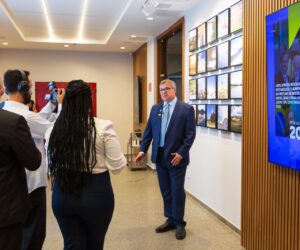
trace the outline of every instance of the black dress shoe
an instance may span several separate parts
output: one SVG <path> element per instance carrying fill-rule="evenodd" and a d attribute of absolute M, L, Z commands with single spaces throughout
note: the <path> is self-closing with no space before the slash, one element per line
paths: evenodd
<path fill-rule="evenodd" d="M 166 222 L 155 229 L 156 232 L 159 233 L 165 232 L 175 229 L 176 227 L 175 225 L 170 223 L 166 221 Z"/>
<path fill-rule="evenodd" d="M 176 226 L 176 231 L 175 235 L 177 240 L 181 240 L 185 238 L 186 236 L 186 231 L 184 226 Z"/>

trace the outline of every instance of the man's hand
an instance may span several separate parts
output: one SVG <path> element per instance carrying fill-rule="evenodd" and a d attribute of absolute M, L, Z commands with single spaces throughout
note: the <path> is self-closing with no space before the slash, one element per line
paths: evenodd
<path fill-rule="evenodd" d="M 140 166 L 142 164 L 142 160 L 144 155 L 144 152 L 139 152 L 135 159 L 135 161 L 136 165 Z"/>
<path fill-rule="evenodd" d="M 65 89 L 61 88 L 58 88 L 57 91 L 57 102 L 61 104 L 63 101 L 65 94 Z"/>
<path fill-rule="evenodd" d="M 179 154 L 177 153 L 171 153 L 172 157 L 173 155 L 174 157 L 171 162 L 172 165 L 175 166 L 179 165 L 183 157 Z"/>

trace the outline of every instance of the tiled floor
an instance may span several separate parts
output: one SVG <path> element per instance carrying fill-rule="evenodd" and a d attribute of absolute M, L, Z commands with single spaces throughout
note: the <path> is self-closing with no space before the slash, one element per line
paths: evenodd
<path fill-rule="evenodd" d="M 187 222 L 187 236 L 182 242 L 175 239 L 174 231 L 158 234 L 154 232 L 155 227 L 164 222 L 162 206 L 162 201 L 159 190 L 156 173 L 150 170 L 144 171 L 132 171 L 125 169 L 122 173 L 116 176 L 111 175 L 115 196 L 115 211 L 106 238 L 105 245 L 105 249 L 110 250 L 203 250 L 209 249 L 214 250 L 233 250 L 244 249 L 240 244 L 240 236 L 199 204 L 199 203 L 187 195 L 185 219 Z M 51 193 L 48 189 L 48 201 L 47 234 L 43 250 L 52 250 L 63 249 L 63 240 L 56 221 L 51 210 Z"/>

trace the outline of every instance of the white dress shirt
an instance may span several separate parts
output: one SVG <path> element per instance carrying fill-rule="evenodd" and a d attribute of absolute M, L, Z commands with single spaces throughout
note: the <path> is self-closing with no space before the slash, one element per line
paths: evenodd
<path fill-rule="evenodd" d="M 109 170 L 114 174 L 119 173 L 127 164 L 126 159 L 123 153 L 122 154 L 120 143 L 116 134 L 113 128 L 113 124 L 111 121 L 94 118 L 97 132 L 96 135 L 96 156 L 97 162 L 95 166 L 92 171 L 93 174 L 102 173 Z M 52 128 L 49 128 L 45 135 L 46 144 L 45 142 L 46 152 L 48 146 L 49 140 L 52 130 Z"/>
<path fill-rule="evenodd" d="M 42 155 L 42 159 L 40 167 L 34 171 L 30 171 L 26 169 L 26 176 L 27 180 L 28 192 L 29 193 L 40 187 L 46 187 L 48 183 L 47 176 L 47 171 L 45 162 L 44 139 L 45 133 L 48 128 L 53 126 L 53 122 L 48 121 L 49 118 L 53 119 L 52 113 L 56 106 L 50 102 L 38 113 L 33 112 L 29 110 L 28 106 L 18 102 L 8 100 L 6 101 L 3 109 L 20 115 L 24 117 L 27 122 L 31 132 L 31 134 L 37 147 Z M 59 104 L 59 111 L 61 108 L 61 104 Z"/>

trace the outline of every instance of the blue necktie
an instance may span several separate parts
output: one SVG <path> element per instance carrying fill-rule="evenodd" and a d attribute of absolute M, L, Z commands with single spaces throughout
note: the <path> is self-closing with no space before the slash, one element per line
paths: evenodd
<path fill-rule="evenodd" d="M 168 102 L 165 106 L 164 104 L 163 111 L 161 126 L 160 141 L 160 147 L 163 147 L 165 142 L 165 136 L 167 128 L 170 112 L 170 105 Z"/>

